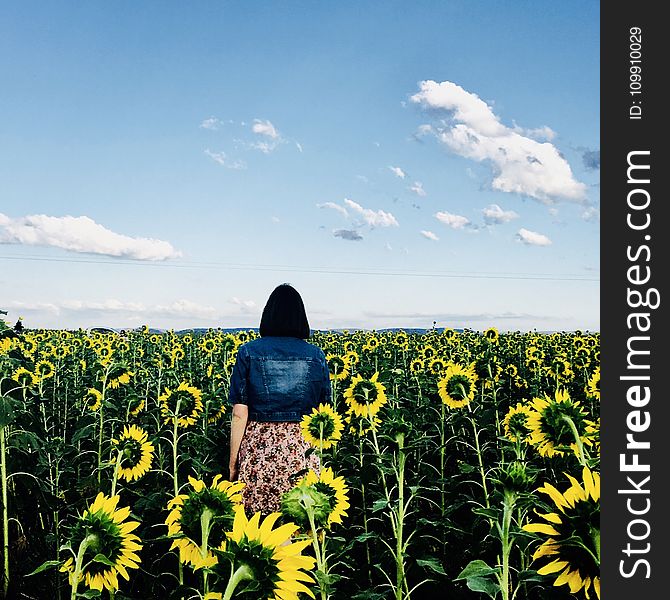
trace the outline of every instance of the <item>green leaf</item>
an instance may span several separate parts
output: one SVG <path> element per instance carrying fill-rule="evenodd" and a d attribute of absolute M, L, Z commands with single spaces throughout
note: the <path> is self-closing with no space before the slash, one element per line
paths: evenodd
<path fill-rule="evenodd" d="M 372 510 L 372 512 L 377 512 L 383 510 L 388 507 L 388 503 L 387 500 L 378 500 L 373 503 Z"/>
<path fill-rule="evenodd" d="M 500 587 L 497 583 L 485 578 L 479 577 L 472 577 L 467 580 L 467 587 L 473 591 L 484 593 L 493 599 L 495 599 L 500 590 Z"/>
<path fill-rule="evenodd" d="M 484 561 L 478 559 L 470 562 L 455 579 L 455 581 L 465 579 L 469 579 L 475 577 L 484 577 L 496 573 L 497 569 L 489 567 Z"/>
<path fill-rule="evenodd" d="M 63 561 L 57 560 L 50 560 L 46 561 L 34 570 L 25 576 L 31 576 L 37 574 L 53 567 L 61 565 Z"/>
<path fill-rule="evenodd" d="M 103 554 L 97 553 L 92 560 L 95 562 L 101 563 L 106 565 L 114 567 L 115 563 L 108 558 L 108 557 Z"/>
<path fill-rule="evenodd" d="M 14 421 L 16 417 L 13 406 L 14 402 L 13 400 L 6 396 L 0 396 L 0 427 L 4 427 Z"/>
<path fill-rule="evenodd" d="M 80 597 L 85 598 L 98 598 L 101 596 L 101 592 L 97 590 L 91 589 L 88 590 L 82 593 L 80 593 L 76 594 Z"/>
<path fill-rule="evenodd" d="M 431 557 L 432 558 L 421 559 L 417 559 L 416 561 L 418 565 L 426 568 L 434 572 L 442 575 L 446 575 L 442 565 L 437 558 Z"/>

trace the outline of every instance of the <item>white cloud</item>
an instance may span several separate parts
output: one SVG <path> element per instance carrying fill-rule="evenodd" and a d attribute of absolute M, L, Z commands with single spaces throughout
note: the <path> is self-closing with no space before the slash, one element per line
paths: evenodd
<path fill-rule="evenodd" d="M 92 316 L 106 315 L 114 318 L 118 315 L 136 316 L 168 317 L 206 319 L 216 319 L 221 313 L 215 307 L 201 304 L 185 299 L 181 299 L 170 303 L 162 304 L 147 304 L 140 302 L 132 302 L 115 299 L 108 299 L 99 301 L 67 300 L 52 302 L 30 302 L 10 301 L 8 307 L 19 311 L 48 313 L 56 316 L 75 313 L 88 313 Z"/>
<path fill-rule="evenodd" d="M 222 124 L 221 120 L 215 117 L 210 117 L 203 120 L 199 126 L 201 128 L 211 130 L 218 130 Z"/>
<path fill-rule="evenodd" d="M 354 230 L 346 229 L 337 229 L 332 232 L 334 236 L 345 240 L 352 241 L 360 241 L 364 239 L 362 235 L 358 231 Z"/>
<path fill-rule="evenodd" d="M 361 205 L 349 199 L 344 198 L 344 204 L 353 211 L 361 216 L 365 223 L 371 227 L 381 227 L 400 226 L 394 215 L 381 209 L 375 211 L 371 209 L 362 207 Z"/>
<path fill-rule="evenodd" d="M 420 232 L 422 236 L 430 240 L 434 241 L 438 241 L 440 239 L 439 238 L 436 234 L 431 231 L 425 230 L 421 230 Z"/>
<path fill-rule="evenodd" d="M 399 178 L 403 179 L 406 177 L 406 173 L 404 172 L 402 168 L 395 166 L 389 166 L 388 168 Z"/>
<path fill-rule="evenodd" d="M 272 123 L 268 120 L 263 121 L 259 119 L 254 119 L 254 122 L 252 126 L 252 131 L 257 134 L 261 135 L 266 136 L 273 140 L 280 140 L 280 134 Z"/>
<path fill-rule="evenodd" d="M 446 225 L 454 229 L 462 229 L 470 224 L 470 222 L 466 217 L 458 215 L 453 214 L 446 211 L 439 211 L 434 215 L 437 220 Z"/>
<path fill-rule="evenodd" d="M 544 126 L 537 128 L 525 129 L 516 125 L 515 124 L 513 130 L 518 133 L 526 136 L 538 141 L 551 141 L 556 137 L 556 133 L 549 126 Z"/>
<path fill-rule="evenodd" d="M 300 153 L 303 153 L 303 147 L 299 142 L 295 142 L 295 144 L 297 148 Z"/>
<path fill-rule="evenodd" d="M 226 155 L 224 151 L 218 152 L 213 152 L 207 149 L 203 152 L 217 163 L 220 165 L 230 169 L 237 170 L 245 169 L 246 165 L 243 161 L 237 160 L 229 160 Z"/>
<path fill-rule="evenodd" d="M 349 216 L 347 210 L 342 206 L 332 202 L 323 202 L 325 203 L 320 203 L 316 205 L 319 208 L 325 208 L 334 210 L 342 214 L 345 218 Z"/>
<path fill-rule="evenodd" d="M 547 204 L 559 200 L 586 203 L 586 186 L 574 178 L 569 164 L 560 154 L 555 146 L 548 142 L 542 143 L 519 133 L 519 127 L 511 128 L 503 125 L 487 104 L 476 95 L 449 81 L 437 82 L 429 80 L 420 82 L 420 91 L 411 97 L 411 101 L 425 108 L 435 111 L 448 111 L 450 118 L 441 120 L 432 129 L 437 138 L 456 154 L 479 162 L 486 161 L 492 165 L 494 171 L 493 188 L 500 191 L 523 194 Z M 550 128 L 539 128 L 543 135 L 549 135 Z"/>
<path fill-rule="evenodd" d="M 258 308 L 257 304 L 254 300 L 248 299 L 245 300 L 235 296 L 233 296 L 230 301 L 233 304 L 239 307 L 242 312 L 247 313 L 254 313 L 258 312 Z"/>
<path fill-rule="evenodd" d="M 506 211 L 496 204 L 492 204 L 482 210 L 485 222 L 489 225 L 506 223 L 520 216 L 515 211 Z"/>
<path fill-rule="evenodd" d="M 600 219 L 600 212 L 598 208 L 594 207 L 588 207 L 581 213 L 581 218 L 586 221 L 598 222 Z"/>
<path fill-rule="evenodd" d="M 272 222 L 275 223 L 280 223 L 280 218 L 276 216 L 272 216 L 271 219 Z"/>
<path fill-rule="evenodd" d="M 421 197 L 425 197 L 427 194 L 425 190 L 424 191 L 422 182 L 416 181 L 415 181 L 412 186 L 409 187 L 410 191 L 414 192 L 417 195 Z"/>
<path fill-rule="evenodd" d="M 132 237 L 114 232 L 97 223 L 87 216 L 74 217 L 70 216 L 58 217 L 43 215 L 30 215 L 16 218 L 12 218 L 0 213 L 0 244 L 11 244 L 54 247 L 73 252 L 96 254 L 139 260 L 160 261 L 183 256 L 169 242 L 152 238 Z"/>
<path fill-rule="evenodd" d="M 552 244 L 551 240 L 546 236 L 542 234 L 528 230 L 522 227 L 517 233 L 517 240 L 527 245 L 543 246 L 547 246 Z"/>

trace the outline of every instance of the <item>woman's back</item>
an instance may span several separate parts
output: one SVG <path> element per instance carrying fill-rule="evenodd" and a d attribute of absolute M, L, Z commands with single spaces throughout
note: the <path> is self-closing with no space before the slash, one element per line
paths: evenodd
<path fill-rule="evenodd" d="M 256 339 L 240 347 L 231 381 L 230 401 L 234 404 L 246 404 L 249 409 L 250 420 L 265 422 L 276 421 L 298 421 L 320 403 L 329 400 L 330 388 L 327 364 L 322 350 L 314 345 L 296 337 L 269 336 Z"/>

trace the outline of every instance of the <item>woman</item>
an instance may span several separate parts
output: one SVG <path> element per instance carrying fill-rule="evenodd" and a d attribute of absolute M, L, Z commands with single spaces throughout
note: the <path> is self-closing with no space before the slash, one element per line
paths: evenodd
<path fill-rule="evenodd" d="M 330 402 L 330 380 L 325 355 L 321 349 L 305 341 L 310 336 L 310 329 L 302 299 L 298 292 L 289 284 L 281 284 L 272 292 L 263 311 L 260 324 L 260 337 L 245 344 L 239 348 L 231 379 L 229 400 L 233 406 L 231 426 L 230 468 L 230 480 L 240 479 L 246 483 L 243 493 L 245 508 L 249 514 L 261 512 L 264 516 L 279 509 L 282 494 L 291 489 L 296 482 L 296 476 L 311 468 L 318 471 L 319 463 L 315 453 L 305 458 L 309 445 L 302 436 L 299 424 L 302 418 L 321 402 Z"/>

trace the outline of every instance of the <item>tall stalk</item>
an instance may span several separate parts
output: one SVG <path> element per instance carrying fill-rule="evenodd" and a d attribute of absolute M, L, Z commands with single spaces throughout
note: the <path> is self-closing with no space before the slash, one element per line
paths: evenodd
<path fill-rule="evenodd" d="M 7 483 L 6 454 L 5 425 L 0 428 L 0 477 L 2 489 L 2 513 L 3 535 L 2 539 L 3 549 L 3 572 L 2 583 L 3 597 L 7 597 L 7 593 L 10 579 L 9 566 L 9 535 L 8 526 Z"/>

